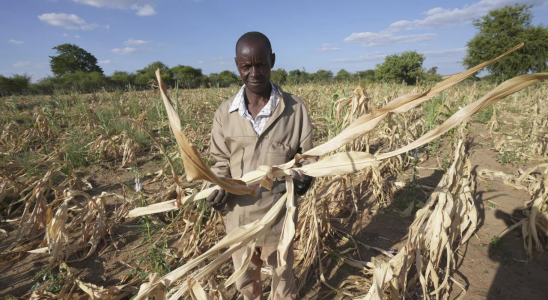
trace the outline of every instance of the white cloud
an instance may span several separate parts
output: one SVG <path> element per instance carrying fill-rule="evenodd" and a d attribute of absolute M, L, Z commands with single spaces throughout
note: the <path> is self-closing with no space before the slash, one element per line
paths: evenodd
<path fill-rule="evenodd" d="M 12 66 L 16 68 L 42 68 L 46 66 L 47 64 L 48 63 L 40 62 L 23 61 L 19 61 L 15 63 Z"/>
<path fill-rule="evenodd" d="M 24 44 L 24 41 L 12 39 L 11 39 L 7 41 L 9 42 L 7 43 L 18 44 Z"/>
<path fill-rule="evenodd" d="M 130 8 L 137 11 L 136 15 L 141 16 L 148 16 L 155 15 L 156 13 L 155 9 L 151 6 L 147 4 L 147 5 L 142 6 L 134 5 Z"/>
<path fill-rule="evenodd" d="M 64 36 L 66 37 L 71 36 L 65 33 L 63 33 L 63 37 Z"/>
<path fill-rule="evenodd" d="M 428 16 L 423 19 L 418 19 L 411 21 L 403 20 L 392 23 L 387 30 L 390 32 L 399 32 L 404 30 L 408 30 L 424 28 L 435 28 L 448 27 L 453 25 L 470 23 L 475 19 L 479 18 L 485 15 L 491 10 L 500 8 L 506 5 L 513 5 L 517 2 L 527 5 L 542 4 L 548 3 L 548 0 L 523 0 L 519 1 L 513 0 L 481 0 L 479 2 L 459 8 L 451 9 L 446 9 L 439 7 L 433 8 L 423 13 Z"/>
<path fill-rule="evenodd" d="M 108 65 L 113 63 L 112 61 L 108 60 L 105 60 L 97 62 L 101 65 Z"/>
<path fill-rule="evenodd" d="M 354 58 L 347 58 L 337 59 L 333 61 L 335 62 L 339 62 L 348 63 L 359 62 L 370 61 L 381 60 L 385 58 L 387 54 L 376 52 L 374 53 L 367 53 L 364 55 Z"/>
<path fill-rule="evenodd" d="M 229 65 L 234 64 L 234 62 L 230 63 L 232 62 L 219 61 L 219 62 L 212 63 L 212 65 Z"/>
<path fill-rule="evenodd" d="M 380 33 L 369 32 L 353 33 L 348 37 L 343 40 L 346 42 L 353 42 L 358 43 L 365 47 L 379 46 L 380 45 L 395 44 L 410 43 L 423 41 L 432 39 L 437 35 L 433 33 L 418 34 L 404 35 L 396 35 L 393 33 L 384 31 L 378 32 Z"/>
<path fill-rule="evenodd" d="M 130 39 L 124 42 L 126 43 L 124 44 L 129 45 L 142 45 L 150 43 L 150 41 L 139 40 L 131 39 Z"/>
<path fill-rule="evenodd" d="M 106 24 L 105 29 L 110 29 L 110 27 L 111 26 L 107 25 Z"/>
<path fill-rule="evenodd" d="M 37 17 L 42 21 L 53 26 L 61 26 L 67 29 L 74 30 L 91 30 L 98 26 L 97 24 L 89 24 L 83 19 L 73 14 L 57 13 L 46 13 Z"/>
<path fill-rule="evenodd" d="M 76 37 L 77 39 L 81 37 L 79 35 L 75 35 L 75 39 Z"/>
<path fill-rule="evenodd" d="M 317 48 L 313 50 L 319 52 L 324 52 L 337 51 L 341 50 L 340 48 L 336 47 L 324 47 L 320 48 Z"/>
<path fill-rule="evenodd" d="M 151 5 L 159 0 L 71 0 L 74 2 L 78 3 L 92 6 L 100 8 L 118 9 L 125 10 L 132 10 L 136 11 L 136 15 L 141 16 L 146 16 L 155 15 L 156 13 L 155 9 Z"/>
<path fill-rule="evenodd" d="M 432 51 L 426 51 L 420 52 L 428 56 L 450 56 L 454 54 L 461 54 L 465 52 L 469 48 L 465 47 L 463 47 L 459 48 L 447 49 Z"/>
<path fill-rule="evenodd" d="M 128 47 L 124 47 L 126 48 L 117 48 L 110 50 L 114 53 L 122 55 L 126 55 L 135 51 L 137 50 L 134 48 Z"/>
<path fill-rule="evenodd" d="M 328 43 L 322 43 L 321 46 L 323 47 L 327 47 L 331 45 Z"/>
<path fill-rule="evenodd" d="M 200 60 L 201 61 L 196 62 L 199 64 L 203 64 L 204 62 Z"/>
<path fill-rule="evenodd" d="M 405 31 L 419 29 L 441 28 L 461 24 L 471 23 L 475 19 L 479 18 L 487 14 L 491 10 L 500 8 L 506 5 L 511 5 L 515 4 L 517 0 L 482 0 L 480 1 L 460 8 L 446 9 L 439 7 L 433 8 L 423 13 L 426 17 L 422 19 L 416 19 L 412 21 L 406 20 L 402 20 L 394 22 L 386 29 L 379 32 L 363 32 L 353 33 L 343 41 L 347 42 L 355 42 L 361 44 L 366 47 L 391 44 L 410 43 L 418 42 L 432 39 L 437 35 L 430 33 L 403 35 L 396 34 Z M 520 0 L 519 3 L 528 5 L 541 4 L 547 4 L 548 0 Z"/>

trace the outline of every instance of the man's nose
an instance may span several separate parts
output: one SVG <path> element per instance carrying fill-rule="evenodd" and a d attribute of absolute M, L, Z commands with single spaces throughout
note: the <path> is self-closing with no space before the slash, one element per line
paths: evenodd
<path fill-rule="evenodd" d="M 252 66 L 250 72 L 250 76 L 255 77 L 258 75 L 258 71 L 259 72 L 257 67 L 256 66 Z"/>

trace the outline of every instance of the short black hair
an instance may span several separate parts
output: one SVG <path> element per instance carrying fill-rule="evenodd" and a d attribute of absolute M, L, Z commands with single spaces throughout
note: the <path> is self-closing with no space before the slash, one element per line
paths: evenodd
<path fill-rule="evenodd" d="M 262 33 L 254 31 L 250 32 L 248 32 L 242 35 L 238 40 L 236 44 L 236 54 L 237 56 L 238 47 L 241 43 L 246 42 L 254 42 L 263 43 L 267 48 L 269 52 L 269 54 L 272 54 L 272 49 L 271 44 L 268 38 Z"/>

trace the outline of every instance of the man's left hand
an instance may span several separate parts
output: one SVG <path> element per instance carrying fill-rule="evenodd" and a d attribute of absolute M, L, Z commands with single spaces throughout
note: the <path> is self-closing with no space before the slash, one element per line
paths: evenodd
<path fill-rule="evenodd" d="M 294 185 L 295 193 L 298 195 L 302 195 L 306 193 L 306 192 L 309 188 L 312 182 L 313 177 L 306 175 L 300 170 L 295 170 L 291 169 L 290 171 L 290 175 L 293 179 L 294 181 Z"/>

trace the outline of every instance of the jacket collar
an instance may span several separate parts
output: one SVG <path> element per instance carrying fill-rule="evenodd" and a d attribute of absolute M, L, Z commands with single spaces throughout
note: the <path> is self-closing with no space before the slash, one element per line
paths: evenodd
<path fill-rule="evenodd" d="M 240 112 L 238 113 L 243 116 L 247 108 L 245 104 L 245 85 L 243 85 L 232 101 L 228 111 L 230 113 L 236 111 Z M 278 92 L 275 85 L 271 83 L 272 88 L 270 97 L 267 105 L 271 105 L 275 107 L 277 106 L 277 103 L 282 96 L 282 94 Z"/>

